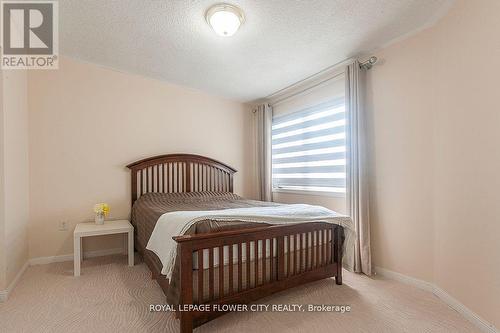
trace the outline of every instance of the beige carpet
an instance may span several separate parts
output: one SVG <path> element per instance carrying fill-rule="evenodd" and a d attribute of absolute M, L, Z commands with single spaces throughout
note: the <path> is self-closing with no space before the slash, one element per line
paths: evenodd
<path fill-rule="evenodd" d="M 23 276 L 8 301 L 0 305 L 0 332 L 178 332 L 179 326 L 171 313 L 149 313 L 149 304 L 161 304 L 164 300 L 162 291 L 150 277 L 149 269 L 141 262 L 131 269 L 126 264 L 126 256 L 111 256 L 85 260 L 82 266 L 82 276 L 78 278 L 73 277 L 72 262 L 29 267 Z M 477 332 L 474 326 L 432 294 L 392 281 L 355 275 L 346 272 L 343 286 L 336 286 L 333 279 L 324 280 L 277 294 L 262 301 L 267 304 L 340 304 L 351 305 L 351 313 L 315 313 L 299 312 L 279 313 L 273 312 L 233 313 L 225 315 L 199 328 L 194 332 L 371 332 Z"/>

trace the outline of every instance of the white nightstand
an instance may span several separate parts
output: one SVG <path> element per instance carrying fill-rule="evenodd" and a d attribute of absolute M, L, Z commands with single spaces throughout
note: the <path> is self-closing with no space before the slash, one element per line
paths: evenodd
<path fill-rule="evenodd" d="M 83 255 L 82 246 L 82 238 L 92 236 L 106 235 L 124 233 L 128 233 L 128 260 L 129 266 L 134 266 L 134 229 L 130 222 L 126 220 L 117 220 L 115 221 L 107 221 L 102 225 L 98 225 L 93 222 L 80 223 L 75 227 L 74 234 L 74 276 L 80 276 L 80 266 Z"/>

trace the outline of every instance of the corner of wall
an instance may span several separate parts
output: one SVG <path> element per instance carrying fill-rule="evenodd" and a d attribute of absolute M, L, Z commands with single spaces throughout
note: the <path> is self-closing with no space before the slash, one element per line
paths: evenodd
<path fill-rule="evenodd" d="M 373 67 L 368 78 L 373 130 L 374 195 L 375 199 L 372 227 L 374 260 L 377 266 L 432 283 L 436 294 L 453 307 L 462 304 L 479 315 L 495 325 L 499 325 L 498 309 L 500 305 L 498 278 L 500 271 L 497 264 L 499 244 L 495 237 L 500 229 L 496 219 L 499 214 L 497 185 L 500 181 L 498 170 L 500 158 L 496 144 L 499 140 L 496 83 L 499 73 L 498 68 L 478 59 L 500 57 L 496 33 L 500 27 L 496 14 L 500 9 L 500 1 L 457 1 L 446 16 L 432 28 L 382 50 L 376 54 L 381 60 L 380 65 Z M 462 272 L 467 261 L 468 274 Z M 481 82 L 481 89 L 477 89 L 477 82 Z"/>
<path fill-rule="evenodd" d="M 27 71 L 22 70 L 2 71 L 2 132 L 0 156 L 1 168 L 0 172 L 1 202 L 0 233 L 2 237 L 0 244 L 2 248 L 0 252 L 2 257 L 0 264 L 3 281 L 1 290 L 12 288 L 25 268 L 28 261 L 29 188 L 28 132 L 27 85 Z"/>
<path fill-rule="evenodd" d="M 4 108 L 3 87 L 3 83 L 4 71 L 0 69 L 0 292 L 6 288 L 5 275 L 5 261 L 6 257 L 5 244 L 5 223 L 4 200 L 4 131 Z M 2 298 L 1 294 L 0 298 Z"/>

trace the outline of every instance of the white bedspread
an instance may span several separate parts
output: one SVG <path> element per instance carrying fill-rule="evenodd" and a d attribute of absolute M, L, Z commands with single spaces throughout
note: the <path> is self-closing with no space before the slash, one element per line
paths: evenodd
<path fill-rule="evenodd" d="M 180 211 L 165 213 L 158 220 L 153 231 L 146 248 L 154 252 L 162 262 L 163 268 L 161 273 L 171 278 L 172 272 L 175 262 L 177 248 L 177 244 L 171 237 L 182 235 L 196 222 L 209 219 L 220 221 L 237 221 L 272 224 L 286 224 L 312 222 L 323 222 L 335 224 L 344 227 L 345 238 L 344 249 L 344 262 L 352 263 L 354 249 L 353 245 L 355 232 L 351 218 L 337 213 L 323 207 L 303 204 L 293 204 L 265 207 L 259 207 L 228 209 L 205 211 Z"/>

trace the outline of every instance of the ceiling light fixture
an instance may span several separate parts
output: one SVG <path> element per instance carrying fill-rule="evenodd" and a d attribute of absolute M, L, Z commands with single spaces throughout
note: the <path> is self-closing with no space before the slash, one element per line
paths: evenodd
<path fill-rule="evenodd" d="M 244 16 L 242 11 L 238 7 L 224 3 L 220 3 L 222 4 L 217 4 L 209 8 L 206 13 L 206 20 L 207 22 L 217 34 L 224 37 L 228 37 L 234 35 L 244 21 Z"/>

